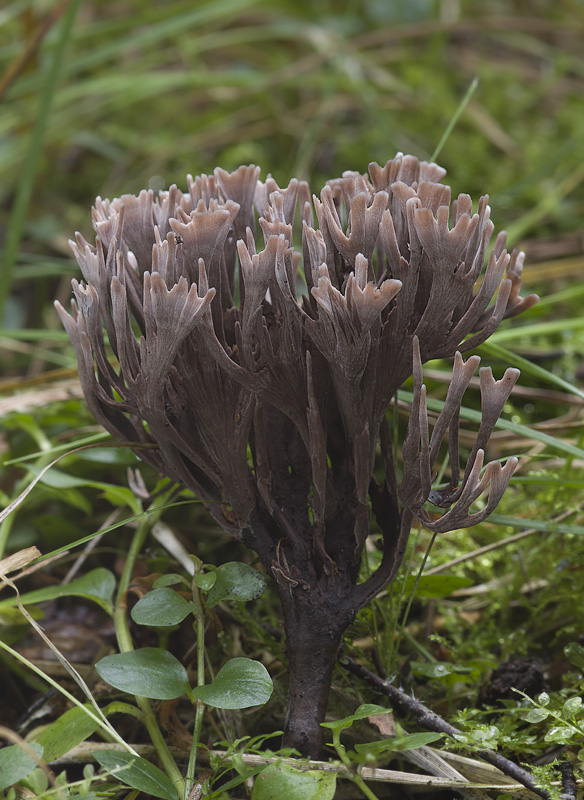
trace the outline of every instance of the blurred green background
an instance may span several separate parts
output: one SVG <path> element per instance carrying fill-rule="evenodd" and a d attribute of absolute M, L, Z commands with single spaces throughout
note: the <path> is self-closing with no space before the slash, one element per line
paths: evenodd
<path fill-rule="evenodd" d="M 531 240 L 531 261 L 581 253 L 584 194 L 584 4 L 578 0 L 515 0 L 480 2 L 469 0 L 328 0 L 216 0 L 204 3 L 181 0 L 77 0 L 61 3 L 48 0 L 14 0 L 0 10 L 0 241 L 3 245 L 0 297 L 5 303 L 4 368 L 13 374 L 32 368 L 23 343 L 35 337 L 26 330 L 43 327 L 61 335 L 50 300 L 69 296 L 68 277 L 76 273 L 66 242 L 76 229 L 90 235 L 90 207 L 95 197 L 185 184 L 185 176 L 255 162 L 282 183 L 294 175 L 309 179 L 313 190 L 345 169 L 365 170 L 372 159 L 383 163 L 399 150 L 429 159 L 475 77 L 480 83 L 439 155 L 455 192 L 490 193 L 496 227 L 509 229 L 512 242 Z M 48 360 L 63 361 L 56 348 Z"/>

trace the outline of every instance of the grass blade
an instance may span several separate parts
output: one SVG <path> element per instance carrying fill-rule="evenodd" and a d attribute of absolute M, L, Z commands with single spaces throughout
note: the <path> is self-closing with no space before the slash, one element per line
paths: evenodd
<path fill-rule="evenodd" d="M 40 94 L 39 107 L 24 167 L 16 186 L 16 196 L 6 234 L 6 241 L 3 253 L 3 268 L 0 272 L 0 321 L 3 317 L 5 304 L 11 288 L 14 266 L 22 238 L 43 145 L 44 137 L 48 122 L 53 98 L 63 62 L 65 50 L 70 37 L 73 25 L 81 0 L 72 0 L 63 18 L 60 33 L 44 85 Z"/>
<path fill-rule="evenodd" d="M 478 77 L 475 76 L 457 109 L 450 121 L 431 157 L 429 161 L 434 162 L 442 150 L 458 120 L 478 86 L 479 81 Z"/>

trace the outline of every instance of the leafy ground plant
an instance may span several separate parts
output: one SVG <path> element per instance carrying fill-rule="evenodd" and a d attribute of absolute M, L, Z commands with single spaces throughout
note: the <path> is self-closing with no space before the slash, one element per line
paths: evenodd
<path fill-rule="evenodd" d="M 165 800 L 172 800 L 189 795 L 193 788 L 204 708 L 240 709 L 263 704 L 272 696 L 272 681 L 266 669 L 260 662 L 245 658 L 227 660 L 209 685 L 205 685 L 205 610 L 211 610 L 220 602 L 235 600 L 240 602 L 254 600 L 264 591 L 265 581 L 257 571 L 240 562 L 226 563 L 217 569 L 205 570 L 200 562 L 196 562 L 191 583 L 178 575 L 165 575 L 132 609 L 132 618 L 137 624 L 162 629 L 175 626 L 190 615 L 194 615 L 197 638 L 197 687 L 191 687 L 185 667 L 167 650 L 154 647 L 134 648 L 128 625 L 125 598 L 135 559 L 152 522 L 149 518 L 139 526 L 120 583 L 115 607 L 110 603 L 114 587 L 113 575 L 105 570 L 96 570 L 59 592 L 32 593 L 15 598 L 22 613 L 40 630 L 22 603 L 33 603 L 59 596 L 80 596 L 96 600 L 113 615 L 121 653 L 101 658 L 96 665 L 97 673 L 114 688 L 135 696 L 136 705 L 115 701 L 105 710 L 107 714 L 127 714 L 141 720 L 148 729 L 165 771 L 140 757 L 133 748 L 121 742 L 125 750 L 100 750 L 94 757 L 104 769 L 120 777 L 126 785 Z M 101 724 L 91 707 L 79 704 L 43 732 L 33 747 L 26 745 L 24 751 L 17 745 L 1 751 L 2 789 L 29 775 L 36 765 L 33 756 L 53 761 L 93 734 Z M 181 775 L 153 715 L 150 700 L 172 700 L 186 694 L 196 706 L 194 734 L 186 778 Z M 180 584 L 189 591 L 191 601 L 172 588 L 170 584 Z M 84 681 L 78 677 L 78 683 L 86 689 Z M 3 642 L 3 649 L 14 652 Z M 71 674 L 76 678 L 76 672 L 70 667 Z M 12 581 L 5 579 L 14 588 Z"/>

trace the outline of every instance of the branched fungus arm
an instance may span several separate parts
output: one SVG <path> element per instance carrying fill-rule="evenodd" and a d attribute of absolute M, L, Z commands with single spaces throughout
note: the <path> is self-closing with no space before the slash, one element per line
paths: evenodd
<path fill-rule="evenodd" d="M 403 448 L 404 475 L 400 489 L 400 500 L 426 528 L 440 533 L 477 524 L 486 518 L 495 509 L 507 486 L 518 463 L 517 458 L 509 458 L 503 467 L 498 461 L 489 462 L 481 475 L 484 459 L 484 450 L 519 374 L 517 369 L 508 369 L 501 380 L 495 382 L 490 368 L 480 369 L 482 419 L 459 486 L 459 449 L 449 447 L 453 480 L 443 489 L 432 489 L 433 472 L 443 438 L 450 429 L 450 438 L 458 443 L 458 419 L 463 394 L 480 359 L 474 355 L 465 362 L 460 354 L 456 352 L 452 378 L 443 408 L 436 421 L 431 437 L 428 442 L 428 415 L 426 401 L 426 388 L 423 383 L 422 365 L 418 340 L 414 338 L 413 372 L 414 382 L 414 399 L 407 433 Z M 433 519 L 423 506 L 427 501 L 449 510 L 437 519 Z M 489 497 L 483 509 L 472 514 L 471 506 L 490 486 Z"/>

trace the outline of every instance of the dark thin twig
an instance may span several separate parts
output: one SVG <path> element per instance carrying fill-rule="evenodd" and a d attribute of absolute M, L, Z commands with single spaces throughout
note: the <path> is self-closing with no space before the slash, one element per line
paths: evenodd
<path fill-rule="evenodd" d="M 413 715 L 420 726 L 429 730 L 445 734 L 453 737 L 462 733 L 460 730 L 451 725 L 416 699 L 406 694 L 361 665 L 351 657 L 344 656 L 339 663 L 349 671 L 364 680 L 390 699 L 393 706 L 403 712 L 407 712 Z M 551 797 L 547 791 L 537 786 L 532 775 L 526 770 L 492 750 L 485 750 L 476 752 L 480 757 L 539 796 L 547 800 Z"/>
<path fill-rule="evenodd" d="M 577 796 L 577 784 L 574 775 L 573 765 L 568 761 L 564 761 L 560 763 L 559 768 L 562 784 L 562 798 L 565 800 L 576 800 Z"/>

